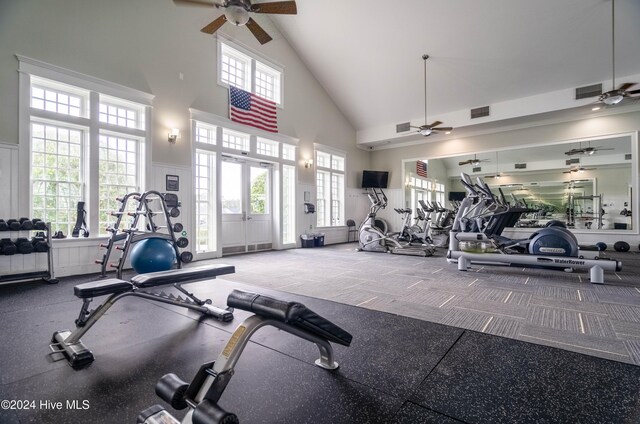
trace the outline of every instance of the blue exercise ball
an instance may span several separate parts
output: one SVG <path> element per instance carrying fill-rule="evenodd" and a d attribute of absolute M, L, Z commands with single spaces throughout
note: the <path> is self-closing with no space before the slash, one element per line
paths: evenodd
<path fill-rule="evenodd" d="M 170 270 L 176 260 L 176 255 L 175 250 L 172 245 L 168 240 L 160 238 L 149 238 L 135 243 L 131 251 L 130 257 L 132 267 L 137 273 L 141 274 L 153 272 Z"/>

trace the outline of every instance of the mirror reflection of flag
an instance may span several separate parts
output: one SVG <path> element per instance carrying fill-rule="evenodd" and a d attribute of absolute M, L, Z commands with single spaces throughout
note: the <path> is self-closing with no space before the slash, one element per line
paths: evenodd
<path fill-rule="evenodd" d="M 416 171 L 418 175 L 422 177 L 427 178 L 427 163 L 422 161 L 418 160 L 416 164 Z"/>

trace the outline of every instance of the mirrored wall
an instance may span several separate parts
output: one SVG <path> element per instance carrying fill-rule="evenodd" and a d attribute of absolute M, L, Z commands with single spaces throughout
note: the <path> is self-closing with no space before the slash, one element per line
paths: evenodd
<path fill-rule="evenodd" d="M 549 220 L 560 220 L 576 231 L 602 231 L 606 230 L 625 231 L 635 230 L 632 209 L 635 194 L 634 182 L 637 178 L 637 164 L 633 157 L 637 145 L 636 137 L 628 134 L 610 137 L 501 150 L 497 152 L 482 152 L 442 158 L 427 158 L 404 162 L 405 206 L 413 208 L 420 207 L 418 200 L 426 199 L 448 209 L 455 209 L 456 201 L 465 196 L 465 190 L 460 181 L 461 172 L 468 174 L 475 182 L 477 177 L 482 178 L 496 195 L 504 195 L 504 200 L 512 204 L 526 205 L 529 211 L 521 216 L 515 227 L 524 228 L 543 227 Z"/>

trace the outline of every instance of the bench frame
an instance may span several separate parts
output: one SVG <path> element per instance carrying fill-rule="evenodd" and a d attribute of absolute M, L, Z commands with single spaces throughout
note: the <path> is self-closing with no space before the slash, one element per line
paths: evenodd
<path fill-rule="evenodd" d="M 211 305 L 211 299 L 202 301 L 182 287 L 181 283 L 174 283 L 173 286 L 187 297 L 176 297 L 172 294 L 167 294 L 163 292 L 150 292 L 136 286 L 135 276 L 130 289 L 125 291 L 121 289 L 109 295 L 107 299 L 95 309 L 90 312 L 89 308 L 93 298 L 83 298 L 83 303 L 78 317 L 75 321 L 76 327 L 75 331 L 63 330 L 54 332 L 49 346 L 51 351 L 49 355 L 61 354 L 55 361 L 66 358 L 72 367 L 78 369 L 90 364 L 94 359 L 93 353 L 80 340 L 104 314 L 120 299 L 131 296 L 168 304 L 196 311 L 205 316 L 213 317 L 222 322 L 228 322 L 233 320 L 233 308 L 222 309 Z M 181 281 L 185 281 L 184 274 L 188 274 L 185 269 L 180 269 Z M 197 278 L 201 280 L 207 278 L 215 278 L 215 275 Z M 144 284 L 144 280 L 139 283 Z"/>
<path fill-rule="evenodd" d="M 243 321 L 236 329 L 215 361 L 202 365 L 190 384 L 186 384 L 174 374 L 167 374 L 156 384 L 156 393 L 176 409 L 191 408 L 181 422 L 183 424 L 225 422 L 233 423 L 237 422 L 237 416 L 222 409 L 217 403 L 235 372 L 235 366 L 251 338 L 261 327 L 272 326 L 313 343 L 318 347 L 321 356 L 314 363 L 323 369 L 336 370 L 340 365 L 335 361 L 333 347 L 329 341 L 318 334 L 298 326 L 293 322 L 289 323 L 281 321 L 256 313 Z M 162 416 L 163 422 L 179 424 L 180 422 L 159 405 L 154 405 L 141 413 L 137 422 L 145 424 L 156 423 Z"/>

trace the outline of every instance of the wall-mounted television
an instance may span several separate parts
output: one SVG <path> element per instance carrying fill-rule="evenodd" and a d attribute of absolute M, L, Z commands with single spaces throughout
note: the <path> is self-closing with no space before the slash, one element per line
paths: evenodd
<path fill-rule="evenodd" d="M 389 172 L 387 171 L 376 171 L 364 170 L 362 177 L 362 188 L 387 188 Z"/>
<path fill-rule="evenodd" d="M 450 201 L 463 201 L 466 196 L 466 192 L 449 192 L 448 199 Z"/>

